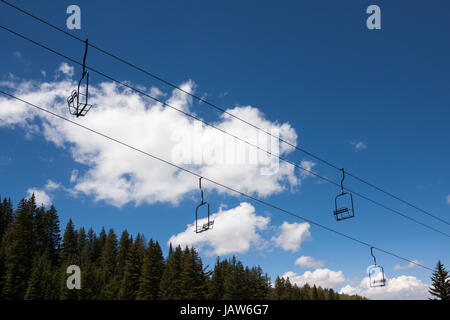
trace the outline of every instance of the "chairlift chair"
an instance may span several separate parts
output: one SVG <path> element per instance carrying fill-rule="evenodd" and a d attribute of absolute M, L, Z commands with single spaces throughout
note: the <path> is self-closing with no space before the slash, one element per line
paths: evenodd
<path fill-rule="evenodd" d="M 371 247 L 371 254 L 374 260 L 374 265 L 368 267 L 369 286 L 372 288 L 379 287 L 384 287 L 386 284 L 384 269 L 383 267 L 376 264 L 376 259 L 373 253 L 373 247 Z"/>
<path fill-rule="evenodd" d="M 214 220 L 210 220 L 210 207 L 209 203 L 204 201 L 204 194 L 202 189 L 201 182 L 202 177 L 200 177 L 199 180 L 199 187 L 201 191 L 201 203 L 196 207 L 195 222 L 195 231 L 196 233 L 200 233 L 208 230 L 212 228 L 214 224 Z M 207 206 L 207 222 L 200 225 L 198 224 L 199 220 L 198 216 L 199 210 L 202 206 Z"/>
<path fill-rule="evenodd" d="M 346 219 L 353 218 L 354 216 L 354 209 L 352 193 L 344 192 L 335 197 L 335 206 L 334 215 L 337 221 L 345 220 Z M 350 206 L 346 206 L 346 204 L 350 204 Z"/>
<path fill-rule="evenodd" d="M 336 220 L 339 221 L 355 217 L 354 216 L 354 207 L 352 194 L 348 192 L 344 192 L 343 182 L 345 178 L 345 172 L 343 168 L 341 169 L 343 176 L 341 182 L 341 193 L 335 197 L 335 209 L 333 212 Z"/>
<path fill-rule="evenodd" d="M 74 115 L 77 117 L 81 116 L 85 116 L 92 106 L 91 104 L 88 104 L 88 94 L 89 72 L 84 72 L 79 82 L 77 90 L 73 90 L 71 94 L 67 99 L 70 114 Z M 81 85 L 84 79 L 86 79 L 85 89 L 86 87 L 85 93 L 81 93 L 80 90 Z"/>
<path fill-rule="evenodd" d="M 85 64 L 87 54 L 88 46 L 88 38 L 85 41 L 85 51 L 83 61 L 83 69 L 81 78 L 78 83 L 77 89 L 72 91 L 71 95 L 67 99 L 69 109 L 69 113 L 77 117 L 81 116 L 85 116 L 92 106 L 92 105 L 88 103 L 89 91 L 89 73 L 86 69 Z M 85 89 L 84 93 L 80 92 L 83 86 Z M 85 84 L 82 86 L 82 84 L 85 80 Z"/>

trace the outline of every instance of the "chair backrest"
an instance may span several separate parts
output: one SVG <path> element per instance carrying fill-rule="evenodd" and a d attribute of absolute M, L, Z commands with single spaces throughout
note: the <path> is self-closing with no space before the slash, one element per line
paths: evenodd
<path fill-rule="evenodd" d="M 195 226 L 195 231 L 196 233 L 200 233 L 204 231 L 206 231 L 211 228 L 214 222 L 215 221 L 210 221 L 210 206 L 208 202 L 204 202 L 202 199 L 202 203 L 201 203 L 196 207 Z M 202 226 L 198 226 L 198 219 L 199 221 L 198 215 L 199 209 L 203 206 L 207 206 L 207 223 L 203 224 Z"/>
<path fill-rule="evenodd" d="M 337 221 L 343 220 L 354 217 L 354 211 L 353 198 L 351 193 L 346 192 L 342 192 L 342 193 L 336 196 L 335 199 L 335 206 L 334 215 Z M 348 201 L 343 206 L 340 202 L 340 201 Z"/>
<path fill-rule="evenodd" d="M 374 265 L 373 265 L 368 268 L 369 284 L 370 287 L 380 287 L 385 286 L 386 282 L 386 281 L 384 273 L 384 269 L 382 266 Z"/>

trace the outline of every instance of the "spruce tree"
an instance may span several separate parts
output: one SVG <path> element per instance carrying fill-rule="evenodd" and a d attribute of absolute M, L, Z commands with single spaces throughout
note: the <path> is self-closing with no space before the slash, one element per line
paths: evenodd
<path fill-rule="evenodd" d="M 312 296 L 311 295 L 311 288 L 309 284 L 308 283 L 304 283 L 306 284 L 301 288 L 303 294 L 301 295 L 303 296 L 305 300 L 311 300 Z"/>
<path fill-rule="evenodd" d="M 103 227 L 98 237 L 96 237 L 94 243 L 93 242 L 92 255 L 92 261 L 97 264 L 101 263 L 99 261 L 99 260 L 101 256 L 102 252 L 106 239 L 106 232 L 104 228 Z"/>
<path fill-rule="evenodd" d="M 334 300 L 335 296 L 334 290 L 333 289 L 329 289 L 327 293 L 327 298 L 325 299 L 330 300 Z"/>
<path fill-rule="evenodd" d="M 13 208 L 10 199 L 7 199 L 5 197 L 2 203 L 0 203 L 0 241 L 3 236 L 6 232 L 10 223 L 12 222 L 13 216 Z"/>
<path fill-rule="evenodd" d="M 17 299 L 22 300 L 24 297 L 32 267 L 33 257 L 33 220 L 34 212 L 36 208 L 34 195 L 29 200 L 23 198 L 19 204 L 15 214 L 12 224 L 4 236 L 4 243 L 5 249 L 4 253 L 5 263 L 4 285 L 3 290 L 4 297 L 8 299 Z"/>
<path fill-rule="evenodd" d="M 122 279 L 124 274 L 125 266 L 130 245 L 131 243 L 130 236 L 126 229 L 122 232 L 119 243 L 119 247 L 117 257 L 117 274 L 119 279 Z"/>
<path fill-rule="evenodd" d="M 145 246 L 143 241 L 143 237 L 139 234 L 138 234 L 135 241 L 131 244 L 125 267 L 124 275 L 121 284 L 119 295 L 119 299 L 131 300 L 135 300 L 139 289 L 140 281 L 141 271 L 144 255 Z"/>
<path fill-rule="evenodd" d="M 183 262 L 182 271 L 180 275 L 182 288 L 182 295 L 184 299 L 189 299 L 194 300 L 205 299 L 207 292 L 207 287 L 206 276 L 203 270 L 203 266 L 201 260 L 198 255 L 197 251 L 193 248 L 189 249 L 187 246 L 183 255 Z"/>
<path fill-rule="evenodd" d="M 142 270 L 140 280 L 138 295 L 137 299 L 146 300 L 154 300 L 158 299 L 159 295 L 159 289 L 162 276 L 164 269 L 164 258 L 160 247 L 158 242 L 155 242 L 151 239 L 147 248 L 145 254 L 142 266 Z"/>
<path fill-rule="evenodd" d="M 228 264 L 226 260 L 222 261 L 221 262 L 218 256 L 214 267 L 210 282 L 209 283 L 208 298 L 215 300 L 222 300 L 223 298 L 224 290 L 225 276 L 227 272 Z"/>
<path fill-rule="evenodd" d="M 78 238 L 78 234 L 75 229 L 74 224 L 70 218 L 68 223 L 67 223 L 63 238 L 62 246 L 60 254 L 62 264 L 66 264 L 68 265 L 75 264 L 79 265 L 79 253 Z"/>
<path fill-rule="evenodd" d="M 78 234 L 75 229 L 71 218 L 66 226 L 63 238 L 62 246 L 60 254 L 61 263 L 60 280 L 60 299 L 74 300 L 78 299 L 78 290 L 74 289 L 72 290 L 68 289 L 66 283 L 68 275 L 67 272 L 67 267 L 71 265 L 75 265 L 80 266 L 80 262 L 78 240 Z"/>
<path fill-rule="evenodd" d="M 42 255 L 36 255 L 33 262 L 33 266 L 28 284 L 28 287 L 26 291 L 25 298 L 27 300 L 45 300 L 56 299 L 57 295 L 54 294 L 58 291 L 58 283 L 55 283 L 54 273 L 56 271 L 53 266 L 50 258 L 46 252 Z"/>
<path fill-rule="evenodd" d="M 311 296 L 312 300 L 319 300 L 319 296 L 317 287 L 316 286 L 315 284 L 312 289 L 312 294 Z"/>
<path fill-rule="evenodd" d="M 275 286 L 272 295 L 272 299 L 275 300 L 281 300 L 284 294 L 285 285 L 284 280 L 284 278 L 277 277 L 275 281 Z"/>
<path fill-rule="evenodd" d="M 117 297 L 120 287 L 120 281 L 122 280 L 116 277 L 117 265 L 117 238 L 115 233 L 113 229 L 110 229 L 105 241 L 100 259 L 100 271 L 103 278 L 101 282 L 103 288 L 102 293 L 102 297 L 109 300 L 114 299 Z"/>
<path fill-rule="evenodd" d="M 58 260 L 61 242 L 60 229 L 60 224 L 59 219 L 56 208 L 52 204 L 49 210 L 45 214 L 45 223 L 47 235 L 47 242 L 49 254 L 49 258 L 50 258 L 53 264 L 58 263 Z"/>
<path fill-rule="evenodd" d="M 114 276 L 117 269 L 117 238 L 115 233 L 113 229 L 110 229 L 105 241 L 100 259 L 100 264 L 102 271 L 108 278 L 112 279 Z"/>
<path fill-rule="evenodd" d="M 246 298 L 241 294 L 244 283 L 244 268 L 241 262 L 237 260 L 235 256 L 233 256 L 230 264 L 229 273 L 228 271 L 225 277 L 224 292 L 224 299 L 231 300 L 239 300 Z"/>
<path fill-rule="evenodd" d="M 439 298 L 441 300 L 450 300 L 450 276 L 448 271 L 444 268 L 443 264 L 439 260 L 437 264 L 436 268 L 432 275 L 431 280 L 432 280 L 432 284 L 428 292 L 435 297 Z"/>
<path fill-rule="evenodd" d="M 172 248 L 172 252 L 167 259 L 165 268 L 160 284 L 160 298 L 164 300 L 176 300 L 183 299 L 182 292 L 182 282 L 179 275 L 181 274 L 182 268 L 183 258 L 183 254 L 182 250 L 179 245 L 174 251 Z"/>
<path fill-rule="evenodd" d="M 10 199 L 4 198 L 3 202 L 0 205 L 0 299 L 3 299 L 3 292 L 5 271 L 5 255 L 6 245 L 3 244 L 4 235 L 5 235 L 13 219 L 13 208 Z"/>

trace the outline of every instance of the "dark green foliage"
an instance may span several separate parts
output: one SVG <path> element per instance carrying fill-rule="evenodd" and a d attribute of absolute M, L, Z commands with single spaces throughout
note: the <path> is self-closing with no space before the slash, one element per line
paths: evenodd
<path fill-rule="evenodd" d="M 118 264 L 117 269 L 117 274 L 120 279 L 122 278 L 125 270 L 125 266 L 129 249 L 131 243 L 130 237 L 126 229 L 122 233 L 119 244 L 119 248 L 117 260 Z"/>
<path fill-rule="evenodd" d="M 448 271 L 444 267 L 442 263 L 438 261 L 436 268 L 432 275 L 431 279 L 432 281 L 432 285 L 429 290 L 430 294 L 442 300 L 450 300 L 450 276 Z"/>
<path fill-rule="evenodd" d="M 159 291 L 161 279 L 164 271 L 164 258 L 159 243 L 152 240 L 150 240 L 149 244 L 145 252 L 140 280 L 138 295 L 138 299 L 145 300 L 155 300 L 159 298 Z"/>
<path fill-rule="evenodd" d="M 315 285 L 312 287 L 306 283 L 303 287 L 299 287 L 296 285 L 292 285 L 288 277 L 286 279 L 277 277 L 274 288 L 271 290 L 271 294 L 270 298 L 273 300 L 340 300 L 338 299 L 347 300 L 360 300 L 365 298 L 355 295 L 351 296 L 343 294 L 339 294 L 332 289 L 324 289 Z"/>
<path fill-rule="evenodd" d="M 182 289 L 182 295 L 183 299 L 188 299 L 192 300 L 205 299 L 207 294 L 207 281 L 206 276 L 204 272 L 202 262 L 197 252 L 194 248 L 189 249 L 187 246 L 183 254 L 183 262 L 181 275 Z"/>
<path fill-rule="evenodd" d="M 15 213 L 13 221 L 7 230 L 2 241 L 4 248 L 4 258 L 5 268 L 3 293 L 5 298 L 10 299 L 23 299 L 27 288 L 27 284 L 32 267 L 34 242 L 33 241 L 33 218 L 36 208 L 34 194 L 29 200 L 25 199 L 21 200 Z"/>
<path fill-rule="evenodd" d="M 110 229 L 106 238 L 100 255 L 98 267 L 99 275 L 100 279 L 99 279 L 102 295 L 98 298 L 106 299 L 110 300 L 116 298 L 120 287 L 120 280 L 117 276 L 117 257 L 118 249 L 117 238 L 115 233 L 113 229 Z"/>
<path fill-rule="evenodd" d="M 29 199 L 22 199 L 15 213 L 10 200 L 4 199 L 0 204 L 0 299 L 54 300 L 61 299 L 75 300 L 116 299 L 125 299 L 129 300 L 182 299 L 196 300 L 203 299 L 244 299 L 259 300 L 270 299 L 293 300 L 318 299 L 358 299 L 362 297 L 341 295 L 331 290 L 306 284 L 302 287 L 292 284 L 289 279 L 277 277 L 273 288 L 269 278 L 260 267 L 246 267 L 234 257 L 224 260 L 218 258 L 213 269 L 206 271 L 197 251 L 192 247 L 183 249 L 179 246 L 174 249 L 170 243 L 168 255 L 165 261 L 160 244 L 151 239 L 147 246 L 143 235 L 138 234 L 135 239 L 125 230 L 118 241 L 115 231 L 111 228 L 107 234 L 103 227 L 98 237 L 92 228 L 87 231 L 82 227 L 77 230 L 72 220 L 68 221 L 61 241 L 58 215 L 55 208 L 36 207 L 34 196 Z M 78 265 L 81 270 L 81 290 L 68 290 L 66 284 L 68 276 L 67 267 L 71 265 Z M 443 269 L 434 275 L 437 284 L 442 283 L 441 278 L 446 271 Z"/>
<path fill-rule="evenodd" d="M 74 225 L 71 219 L 70 219 L 66 226 L 63 238 L 60 256 L 61 265 L 60 272 L 61 273 L 60 280 L 60 299 L 65 300 L 74 300 L 79 298 L 78 291 L 76 290 L 69 290 L 67 287 L 67 275 L 66 271 L 69 265 L 80 265 L 80 256 L 78 240 L 78 233 L 75 229 Z"/>
<path fill-rule="evenodd" d="M 36 255 L 33 263 L 33 267 L 30 278 L 28 283 L 28 287 L 25 295 L 25 299 L 30 300 L 53 300 L 58 299 L 57 289 L 59 280 L 55 276 L 58 270 L 52 265 L 52 261 L 47 252 L 43 255 Z"/>
<path fill-rule="evenodd" d="M 127 300 L 132 300 L 136 299 L 140 284 L 141 269 L 144 257 L 145 250 L 144 239 L 139 233 L 135 241 L 131 244 L 128 253 L 123 277 L 120 289 L 119 298 Z"/>
<path fill-rule="evenodd" d="M 74 265 L 72 264 L 79 265 L 79 253 L 78 238 L 78 234 L 75 230 L 74 225 L 71 219 L 70 219 L 67 225 L 64 233 L 61 251 L 61 261 L 63 265 Z"/>
<path fill-rule="evenodd" d="M 182 283 L 180 275 L 182 271 L 183 265 L 183 254 L 182 250 L 179 245 L 175 250 L 172 251 L 167 260 L 160 284 L 160 293 L 159 297 L 162 299 L 175 300 L 183 298 L 182 291 L 183 290 Z"/>
<path fill-rule="evenodd" d="M 241 262 L 236 260 L 235 256 L 229 261 L 228 266 L 228 271 L 225 276 L 224 289 L 224 294 L 223 298 L 227 300 L 238 300 L 245 299 L 245 297 L 242 289 L 244 288 L 244 268 Z"/>

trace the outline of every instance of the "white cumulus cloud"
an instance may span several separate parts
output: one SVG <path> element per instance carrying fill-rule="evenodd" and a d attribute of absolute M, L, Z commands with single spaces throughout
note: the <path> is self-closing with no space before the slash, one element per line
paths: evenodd
<path fill-rule="evenodd" d="M 246 253 L 252 246 L 260 247 L 265 245 L 265 241 L 261 236 L 259 232 L 265 230 L 271 220 L 267 217 L 258 216 L 255 212 L 255 208 L 250 204 L 245 202 L 234 208 L 227 210 L 221 210 L 210 217 L 214 220 L 213 229 L 197 234 L 194 232 L 195 228 L 195 224 L 189 224 L 185 231 L 171 237 L 168 242 L 175 246 L 179 245 L 183 246 L 194 246 L 200 249 L 207 247 L 207 254 L 211 254 L 222 255 L 234 253 Z M 207 222 L 207 218 L 199 220 L 199 226 Z"/>
<path fill-rule="evenodd" d="M 335 271 L 325 268 L 320 268 L 313 271 L 307 271 L 302 274 L 298 274 L 294 272 L 290 271 L 287 272 L 281 277 L 285 278 L 289 278 L 290 282 L 299 286 L 303 286 L 307 284 L 311 286 L 315 285 L 324 288 L 336 288 L 340 286 L 345 280 L 344 276 L 342 271 Z"/>
<path fill-rule="evenodd" d="M 367 297 L 367 298 L 377 300 L 419 300 L 428 299 L 430 296 L 428 292 L 429 285 L 424 283 L 420 280 L 413 276 L 402 275 L 391 279 L 386 279 L 386 286 L 382 287 L 372 288 L 369 287 L 368 282 L 369 281 L 367 277 L 362 280 L 359 286 L 345 285 L 340 291 L 340 293 L 349 294 L 351 295 L 356 294 Z"/>
<path fill-rule="evenodd" d="M 35 196 L 36 203 L 38 206 L 42 205 L 47 206 L 51 204 L 52 204 L 52 192 L 62 188 L 64 189 L 61 185 L 49 179 L 44 187 L 45 188 L 29 188 L 27 191 L 28 198 L 29 196 L 30 198 L 33 193 Z"/>
<path fill-rule="evenodd" d="M 74 68 L 75 67 L 71 66 L 65 62 L 62 62 L 59 67 L 57 71 L 69 77 L 72 77 L 74 74 Z"/>
<path fill-rule="evenodd" d="M 324 264 L 324 262 L 319 260 L 316 260 L 315 258 L 308 256 L 301 256 L 295 261 L 295 265 L 299 266 L 303 268 L 319 268 L 323 266 Z"/>
<path fill-rule="evenodd" d="M 420 260 L 414 259 L 406 265 L 402 265 L 404 266 L 398 264 L 394 265 L 393 269 L 396 270 L 410 269 L 411 268 L 417 267 L 417 264 L 421 264 Z"/>
<path fill-rule="evenodd" d="M 309 231 L 310 225 L 307 223 L 293 223 L 283 222 L 278 231 L 278 235 L 273 237 L 272 239 L 275 245 L 287 251 L 297 252 L 300 249 L 302 242 L 306 241 L 311 240 L 311 234 Z"/>
<path fill-rule="evenodd" d="M 300 182 L 292 166 L 284 162 L 274 163 L 266 153 L 260 152 L 210 127 L 201 124 L 173 110 L 129 90 L 125 90 L 110 82 L 90 86 L 90 102 L 94 106 L 85 117 L 72 120 L 167 160 L 175 163 L 244 192 L 264 197 L 287 190 Z M 76 175 L 72 174 L 73 193 L 91 196 L 95 201 L 103 201 L 116 206 L 122 206 L 128 203 L 139 205 L 143 203 L 169 202 L 175 204 L 191 192 L 198 189 L 198 180 L 189 174 L 133 151 L 73 125 L 44 113 L 16 100 L 0 96 L 0 127 L 21 127 L 32 136 L 39 132 L 47 140 L 71 155 L 74 161 L 84 165 L 84 169 L 79 169 Z M 54 82 L 20 81 L 13 78 L 7 84 L 10 92 L 32 103 L 69 117 L 66 99 L 68 95 L 76 86 L 76 82 L 66 78 Z M 257 108 L 247 106 L 234 108 L 228 111 L 245 119 L 264 129 L 277 131 L 281 138 L 295 145 L 297 137 L 294 129 L 288 124 L 268 120 Z M 264 149 L 269 149 L 275 144 L 260 137 L 261 133 L 225 114 L 220 117 L 214 125 L 257 144 Z M 190 97 L 175 90 L 165 98 L 170 105 L 191 113 L 192 101 Z M 292 151 L 283 144 L 272 152 L 283 156 Z M 180 86 L 187 91 L 193 91 L 195 87 L 194 81 L 188 81 Z M 59 70 L 69 76 L 73 67 L 62 63 Z M 213 189 L 219 192 L 229 192 L 210 183 L 205 185 L 205 189 Z M 152 87 L 149 92 L 164 97 L 164 93 Z M 69 168 L 68 176 L 74 168 Z"/>
<path fill-rule="evenodd" d="M 367 148 L 367 145 L 362 141 L 351 141 L 350 144 L 354 146 L 355 151 L 359 151 L 363 150 Z"/>
<path fill-rule="evenodd" d="M 300 173 L 301 177 L 305 178 L 313 175 L 309 172 L 313 171 L 314 166 L 316 166 L 316 163 L 312 161 L 302 160 L 300 164 L 300 166 L 306 170 L 300 170 Z M 306 171 L 307 169 L 309 171 Z"/>
<path fill-rule="evenodd" d="M 29 188 L 27 191 L 28 197 L 31 197 L 34 193 L 36 205 L 40 206 L 42 205 L 47 206 L 51 204 L 52 200 L 49 194 L 44 190 L 36 188 Z"/>

